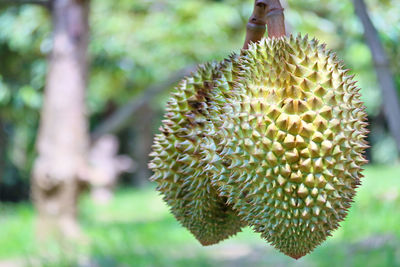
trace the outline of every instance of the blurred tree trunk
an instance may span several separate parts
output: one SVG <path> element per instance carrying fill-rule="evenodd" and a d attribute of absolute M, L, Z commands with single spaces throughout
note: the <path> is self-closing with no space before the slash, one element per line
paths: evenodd
<path fill-rule="evenodd" d="M 1 185 L 2 177 L 5 173 L 6 161 L 6 136 L 4 124 L 2 119 L 0 116 L 0 183 Z M 0 198 L 1 200 L 1 195 Z"/>
<path fill-rule="evenodd" d="M 79 237 L 80 232 L 76 217 L 77 213 L 77 201 L 79 193 L 79 182 L 81 169 L 85 167 L 88 147 L 88 133 L 85 112 L 85 93 L 87 73 L 88 20 L 89 0 L 53 0 L 51 10 L 53 25 L 53 49 L 50 57 L 43 106 L 37 143 L 38 158 L 35 163 L 33 172 L 32 195 L 38 214 L 38 233 L 40 238 L 48 238 L 50 234 L 69 239 Z"/>
<path fill-rule="evenodd" d="M 400 152 L 400 106 L 395 84 L 389 65 L 389 61 L 384 50 L 377 31 L 372 22 L 369 16 L 364 0 L 353 0 L 354 9 L 362 24 L 364 29 L 364 35 L 371 52 L 374 63 L 377 76 L 382 91 L 383 101 L 383 107 L 385 116 L 388 123 L 389 129 L 396 142 L 398 151 Z"/>

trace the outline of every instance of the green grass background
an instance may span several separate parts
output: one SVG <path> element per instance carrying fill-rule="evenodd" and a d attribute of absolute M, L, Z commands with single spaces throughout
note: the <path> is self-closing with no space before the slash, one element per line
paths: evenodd
<path fill-rule="evenodd" d="M 11 204 L 0 204 L 0 266 L 19 266 L 157 266 L 311 266 L 358 266 L 363 267 L 400 266 L 400 166 L 367 166 L 363 180 L 348 216 L 334 235 L 308 255 L 296 261 L 276 251 L 248 228 L 231 239 L 209 247 L 202 247 L 187 230 L 180 225 L 169 212 L 161 198 L 152 187 L 141 189 L 118 189 L 114 199 L 106 205 L 95 205 L 86 194 L 80 203 L 80 219 L 87 242 L 67 249 L 51 244 L 45 245 L 36 243 L 34 233 L 35 215 L 31 203 Z"/>

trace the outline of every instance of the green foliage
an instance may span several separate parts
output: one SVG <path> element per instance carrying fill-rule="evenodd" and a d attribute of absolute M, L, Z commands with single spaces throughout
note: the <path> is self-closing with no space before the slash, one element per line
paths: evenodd
<path fill-rule="evenodd" d="M 223 57 L 239 47 L 244 37 L 244 27 L 247 14 L 242 10 L 252 6 L 236 0 L 229 4 L 217 1 L 146 1 L 142 3 L 129 1 L 93 1 L 91 8 L 90 70 L 88 95 L 87 100 L 90 114 L 95 118 L 102 117 L 104 113 L 110 113 L 109 107 L 117 107 L 124 104 L 151 84 L 161 82 L 172 73 L 186 66 Z M 34 142 L 37 130 L 47 67 L 47 58 L 51 50 L 51 18 L 45 9 L 29 5 L 18 6 L 3 7 L 0 16 L 0 57 L 2 61 L 0 68 L 0 128 L 7 128 L 5 140 L 7 147 L 3 149 L 7 159 L 6 169 L 14 174 L 2 179 L 14 184 L 19 178 L 28 179 L 34 156 Z M 99 121 L 95 119 L 93 127 Z"/>
<path fill-rule="evenodd" d="M 400 166 L 390 167 L 380 166 L 367 168 L 358 194 L 346 220 L 341 223 L 342 227 L 336 231 L 330 239 L 312 253 L 297 261 L 280 254 L 264 243 L 257 234 L 253 233 L 247 228 L 232 239 L 211 247 L 201 247 L 192 235 L 179 224 L 168 211 L 160 196 L 156 194 L 153 188 L 142 190 L 120 189 L 112 202 L 104 206 L 95 206 L 86 195 L 81 202 L 80 212 L 85 234 L 91 240 L 90 244 L 77 247 L 74 258 L 65 257 L 65 251 L 52 247 L 46 257 L 40 254 L 33 239 L 34 213 L 31 206 L 23 203 L 15 205 L 7 204 L 0 204 L 0 266 L 5 260 L 23 262 L 29 260 L 43 266 L 74 266 L 90 262 L 99 266 L 307 266 L 324 266 L 328 267 L 355 266 L 359 267 L 392 266 L 400 266 L 400 214 L 398 210 L 400 203 L 400 187 L 398 180 L 400 173 Z"/>
<path fill-rule="evenodd" d="M 101 1 L 92 5 L 92 16 L 91 20 L 92 32 L 90 50 L 92 57 L 92 73 L 89 94 L 89 101 L 92 112 L 100 112 L 106 102 L 110 100 L 120 104 L 125 102 L 127 98 L 133 96 L 154 82 L 161 81 L 174 72 L 190 64 L 208 61 L 215 59 L 222 58 L 230 52 L 239 48 L 244 37 L 244 27 L 246 18 L 241 17 L 241 1 L 235 1 L 231 3 L 211 1 L 179 0 L 177 1 L 146 1 L 140 4 L 129 1 L 119 1 L 117 5 L 114 1 Z"/>

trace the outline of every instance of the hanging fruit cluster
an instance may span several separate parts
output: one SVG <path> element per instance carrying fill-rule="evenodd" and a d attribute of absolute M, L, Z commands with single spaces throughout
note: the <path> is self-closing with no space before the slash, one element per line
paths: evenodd
<path fill-rule="evenodd" d="M 366 114 L 355 82 L 333 52 L 314 39 L 291 37 L 265 38 L 251 45 L 239 55 L 233 55 L 219 63 L 209 63 L 199 66 L 197 71 L 185 79 L 175 88 L 167 105 L 165 119 L 155 139 L 149 167 L 155 172 L 151 179 L 158 184 L 157 190 L 161 192 L 175 217 L 204 245 L 214 244 L 235 234 L 248 225 L 279 250 L 295 259 L 304 256 L 326 239 L 345 217 L 354 197 L 356 188 L 360 183 L 362 165 L 366 163 L 363 154 L 366 147 Z"/>

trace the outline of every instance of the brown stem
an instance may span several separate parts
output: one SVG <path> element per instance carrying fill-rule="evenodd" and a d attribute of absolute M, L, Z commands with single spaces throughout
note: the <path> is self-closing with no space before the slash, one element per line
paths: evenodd
<path fill-rule="evenodd" d="M 281 5 L 279 0 L 255 0 L 254 10 L 248 22 L 246 29 L 246 38 L 244 44 L 243 49 L 247 49 L 251 41 L 252 42 L 256 42 L 262 39 L 266 30 L 266 23 L 268 27 L 268 35 L 270 38 L 275 37 L 277 38 L 286 35 L 285 30 L 283 9 Z"/>
<path fill-rule="evenodd" d="M 249 20 L 246 27 L 246 36 L 244 44 L 243 49 L 247 49 L 250 43 L 251 42 L 255 42 L 259 41 L 263 37 L 266 30 L 266 22 L 267 4 L 267 0 L 255 0 L 255 2 L 253 12 L 249 19 Z"/>
<path fill-rule="evenodd" d="M 283 9 L 279 0 L 271 0 L 269 1 L 268 2 L 267 23 L 268 31 L 268 37 L 271 38 L 273 37 L 278 38 L 286 35 L 284 19 L 284 9 Z"/>

